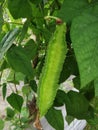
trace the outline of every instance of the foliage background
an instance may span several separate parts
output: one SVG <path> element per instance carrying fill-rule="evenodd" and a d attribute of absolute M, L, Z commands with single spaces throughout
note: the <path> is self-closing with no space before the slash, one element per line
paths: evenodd
<path fill-rule="evenodd" d="M 67 43 L 68 51 L 60 77 L 59 84 L 65 82 L 70 75 L 75 75 L 75 78 L 73 80 L 74 87 L 78 89 L 79 92 L 72 91 L 66 92 L 66 90 L 59 89 L 55 98 L 54 104 L 47 114 L 46 117 L 49 123 L 57 130 L 64 129 L 62 115 L 60 111 L 55 110 L 54 106 L 59 106 L 66 105 L 67 115 L 79 119 L 86 119 L 90 125 L 91 129 L 97 129 L 98 119 L 98 86 L 98 59 L 97 57 L 98 53 L 97 48 L 98 50 L 98 1 L 96 0 L 63 0 L 49 0 L 51 1 L 35 0 L 0 0 L 0 75 L 2 91 L 3 98 L 7 100 L 12 107 L 9 112 L 12 120 L 18 114 L 20 116 L 23 105 L 24 100 L 27 104 L 36 94 L 37 88 L 37 81 L 41 72 L 43 65 L 48 43 L 55 30 L 56 25 L 56 21 L 53 19 L 46 19 L 46 16 L 51 16 L 60 18 L 63 21 L 67 23 L 67 30 L 66 39 Z M 7 85 L 9 82 L 14 84 L 15 89 L 10 96 L 6 97 Z M 18 92 L 16 85 L 21 81 L 25 82 L 21 92 Z M 5 81 L 2 80 L 5 70 L 9 72 L 9 74 Z M 19 126 L 18 122 L 16 127 L 24 127 L 25 122 L 21 121 L 21 116 L 19 117 L 19 121 L 24 123 Z M 55 115 L 57 120 L 51 120 L 51 115 Z M 36 116 L 36 111 L 30 114 Z M 57 127 L 55 124 L 59 122 Z M 30 119 L 26 117 L 27 121 Z"/>

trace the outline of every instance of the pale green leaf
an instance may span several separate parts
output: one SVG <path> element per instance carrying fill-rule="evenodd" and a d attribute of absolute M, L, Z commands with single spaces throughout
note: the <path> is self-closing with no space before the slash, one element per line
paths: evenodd
<path fill-rule="evenodd" d="M 3 130 L 4 126 L 4 122 L 1 118 L 0 120 L 0 130 Z"/>

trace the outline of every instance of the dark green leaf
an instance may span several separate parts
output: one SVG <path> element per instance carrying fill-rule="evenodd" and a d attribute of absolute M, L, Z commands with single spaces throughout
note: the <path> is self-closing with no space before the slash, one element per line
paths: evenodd
<path fill-rule="evenodd" d="M 88 112 L 89 107 L 89 103 L 87 99 L 81 94 L 77 92 L 72 91 L 68 92 L 67 96 L 66 94 L 65 96 L 65 103 L 68 116 L 69 115 L 79 119 L 85 119 L 89 117 Z"/>
<path fill-rule="evenodd" d="M 5 35 L 0 43 L 0 61 L 2 59 L 4 55 L 12 45 L 15 39 L 19 33 L 21 31 L 17 28 L 9 32 Z"/>
<path fill-rule="evenodd" d="M 65 92 L 61 90 L 58 90 L 56 96 L 55 100 L 54 101 L 54 106 L 56 106 L 56 107 L 64 105 L 65 96 Z"/>
<path fill-rule="evenodd" d="M 6 60 L 2 60 L 0 68 L 0 71 L 2 71 L 7 68 L 9 68 L 9 66 Z"/>
<path fill-rule="evenodd" d="M 75 88 L 79 90 L 80 88 L 80 76 L 79 75 L 74 78 L 73 79 L 73 83 Z"/>
<path fill-rule="evenodd" d="M 11 95 L 7 97 L 7 100 L 10 105 L 15 109 L 20 112 L 21 112 L 21 110 L 23 103 L 23 97 L 17 94 L 13 93 Z"/>
<path fill-rule="evenodd" d="M 28 0 L 8 0 L 8 7 L 10 12 L 15 19 L 20 18 L 25 18 L 32 17 L 32 9 L 30 4 Z"/>
<path fill-rule="evenodd" d="M 80 88 L 80 93 L 81 93 L 90 101 L 94 98 L 95 94 L 94 81 L 91 82 L 83 88 L 81 90 Z"/>
<path fill-rule="evenodd" d="M 37 78 L 39 79 L 40 74 L 42 71 L 43 66 L 45 61 L 45 57 L 43 57 L 39 59 L 39 63 L 37 67 Z"/>
<path fill-rule="evenodd" d="M 25 22 L 21 31 L 19 42 L 20 44 L 22 42 L 24 38 L 27 33 L 29 24 L 30 24 L 30 20 L 26 20 L 26 22 Z"/>
<path fill-rule="evenodd" d="M 86 0 L 64 0 L 63 5 L 62 3 L 62 7 L 58 15 L 60 18 L 66 22 L 70 23 L 73 19 L 74 18 L 82 14 L 83 13 L 85 13 L 94 14 L 98 16 L 97 14 L 98 10 L 98 1 L 96 0 L 92 1 L 94 2 L 88 3 L 88 1 Z"/>
<path fill-rule="evenodd" d="M 50 125 L 56 129 L 57 130 L 64 130 L 64 122 L 62 114 L 60 110 L 57 110 L 53 108 L 49 109 L 49 110 L 47 114 L 46 113 L 46 118 Z"/>
<path fill-rule="evenodd" d="M 60 77 L 59 81 L 60 83 L 64 82 L 67 78 L 69 78 L 70 75 L 77 75 L 75 76 L 79 75 L 78 68 L 75 56 L 72 50 L 68 52 L 64 63 L 62 71 Z"/>
<path fill-rule="evenodd" d="M 15 112 L 12 108 L 8 107 L 7 106 L 6 111 L 7 119 L 12 119 L 14 117 L 15 113 Z"/>
<path fill-rule="evenodd" d="M 2 87 L 2 89 L 3 99 L 5 99 L 7 90 L 7 84 L 5 82 Z"/>
<path fill-rule="evenodd" d="M 31 63 L 31 62 L 25 52 L 23 48 L 20 46 L 16 47 L 18 46 L 13 46 L 13 47 L 8 50 L 10 51 L 8 51 L 6 56 L 7 56 L 8 63 L 9 63 L 14 70 L 14 71 L 19 72 L 21 72 L 26 75 L 33 78 L 33 69 Z"/>
<path fill-rule="evenodd" d="M 36 57 L 37 51 L 37 44 L 31 39 L 25 44 L 24 48 L 25 52 L 30 60 L 32 59 L 33 61 L 35 57 Z"/>
<path fill-rule="evenodd" d="M 72 43 L 75 53 L 79 69 L 80 74 L 81 86 L 81 87 L 85 87 L 88 83 L 95 79 L 98 75 L 98 59 L 97 57 L 98 53 L 97 49 L 98 50 L 98 19 L 97 17 L 90 15 L 84 14 L 80 16 L 73 20 L 72 26 L 71 29 L 71 33 Z"/>
<path fill-rule="evenodd" d="M 31 88 L 34 92 L 37 92 L 37 85 L 35 80 L 31 80 L 29 84 Z"/>

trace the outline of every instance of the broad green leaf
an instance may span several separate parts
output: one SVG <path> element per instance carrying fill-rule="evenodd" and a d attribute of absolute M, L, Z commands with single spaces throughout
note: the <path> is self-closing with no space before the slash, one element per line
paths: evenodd
<path fill-rule="evenodd" d="M 0 32 L 1 34 L 3 23 L 4 22 L 3 19 L 2 9 L 0 5 Z"/>
<path fill-rule="evenodd" d="M 85 85 L 86 85 L 93 80 L 98 76 L 98 45 L 98 18 L 94 16 L 86 14 L 82 14 L 82 15 L 74 19 L 71 27 L 71 35 L 72 43 L 75 53 L 79 69 L 80 75 L 81 87 L 85 87 Z"/>
<path fill-rule="evenodd" d="M 24 38 L 27 33 L 29 24 L 30 24 L 30 20 L 26 20 L 26 22 L 25 22 L 21 31 L 20 36 L 19 43 L 21 43 L 22 42 Z"/>
<path fill-rule="evenodd" d="M 20 31 L 18 28 L 15 28 L 15 29 L 9 32 L 5 35 L 0 43 L 0 61 L 2 59 L 4 55 L 12 45 L 15 39 L 18 35 Z"/>
<path fill-rule="evenodd" d="M 7 60 L 10 65 L 14 70 L 14 71 L 19 72 L 21 72 L 26 75 L 30 77 L 33 77 L 33 69 L 31 63 L 31 62 L 26 54 L 24 50 L 21 46 L 14 46 L 12 47 L 11 47 L 7 53 L 6 57 L 7 55 Z"/>
<path fill-rule="evenodd" d="M 84 87 L 85 88 L 80 89 L 80 93 L 81 93 L 85 96 L 87 100 L 91 101 L 95 96 L 95 87 L 94 89 L 95 85 L 93 80 L 92 82 L 91 82 Z"/>
<path fill-rule="evenodd" d="M 4 122 L 1 118 L 0 120 L 0 130 L 3 130 L 4 126 Z"/>
<path fill-rule="evenodd" d="M 69 93 L 65 95 L 65 103 L 68 116 L 69 115 L 79 119 L 84 119 L 89 117 L 89 113 L 88 115 L 89 109 L 89 103 L 87 99 L 81 94 L 77 92 L 71 91 L 69 92 L 67 92 Z"/>
<path fill-rule="evenodd" d="M 54 106 L 59 107 L 59 106 L 63 106 L 65 102 L 65 92 L 61 90 L 58 90 L 54 101 Z"/>
<path fill-rule="evenodd" d="M 67 53 L 65 61 L 63 67 L 60 77 L 59 81 L 60 83 L 64 82 L 67 78 L 69 78 L 70 75 L 75 75 L 75 76 L 79 75 L 78 68 L 75 56 L 73 52 L 73 50 L 72 50 Z"/>
<path fill-rule="evenodd" d="M 64 130 L 64 122 L 62 114 L 60 110 L 57 110 L 53 108 L 49 109 L 49 110 L 46 115 L 46 118 L 50 125 L 56 129 L 57 130 Z"/>
<path fill-rule="evenodd" d="M 8 8 L 10 12 L 14 19 L 15 18 L 16 19 L 21 18 L 25 18 L 32 17 L 32 10 L 31 6 L 29 2 L 29 0 L 8 0 Z"/>
<path fill-rule="evenodd" d="M 7 90 L 7 84 L 5 82 L 2 87 L 2 89 L 3 99 L 5 99 Z"/>
<path fill-rule="evenodd" d="M 10 72 L 7 78 L 7 82 L 16 83 L 14 84 L 19 84 L 19 82 L 24 80 L 25 76 L 23 73 L 19 72 L 15 72 L 14 70 L 10 69 Z"/>
<path fill-rule="evenodd" d="M 14 117 L 15 113 L 15 112 L 12 108 L 8 107 L 6 109 L 6 113 L 7 119 L 12 119 Z"/>
<path fill-rule="evenodd" d="M 73 19 L 74 18 L 77 16 L 81 15 L 83 13 L 96 14 L 97 16 L 98 8 L 98 1 L 97 0 L 93 0 L 95 1 L 89 3 L 87 0 L 64 0 L 63 4 L 62 5 L 61 9 L 58 15 L 60 18 L 66 22 L 70 23 Z"/>
<path fill-rule="evenodd" d="M 10 105 L 15 109 L 20 112 L 21 112 L 21 110 L 23 103 L 23 97 L 15 93 L 12 93 L 11 95 L 7 97 L 7 100 Z"/>
<path fill-rule="evenodd" d="M 97 79 L 96 78 L 94 82 L 95 92 L 95 97 L 97 97 L 98 95 L 98 78 Z"/>
<path fill-rule="evenodd" d="M 34 40 L 30 39 L 25 45 L 24 48 L 25 52 L 30 60 L 34 60 L 35 56 L 36 58 L 37 52 L 37 47 L 38 49 L 36 42 L 35 44 Z"/>

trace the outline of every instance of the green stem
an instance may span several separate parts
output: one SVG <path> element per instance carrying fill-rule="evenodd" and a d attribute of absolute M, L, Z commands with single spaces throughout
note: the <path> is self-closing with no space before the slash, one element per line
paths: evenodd
<path fill-rule="evenodd" d="M 22 125 L 20 114 L 19 115 L 19 120 L 20 128 Z"/>
<path fill-rule="evenodd" d="M 60 18 L 53 16 L 47 16 L 43 17 L 47 20 L 48 19 L 52 19 L 56 20 L 60 19 Z"/>
<path fill-rule="evenodd" d="M 14 84 L 15 88 L 15 91 L 18 95 L 18 92 L 17 87 L 15 82 Z M 14 82 L 16 78 L 15 76 L 15 72 L 14 74 Z"/>

